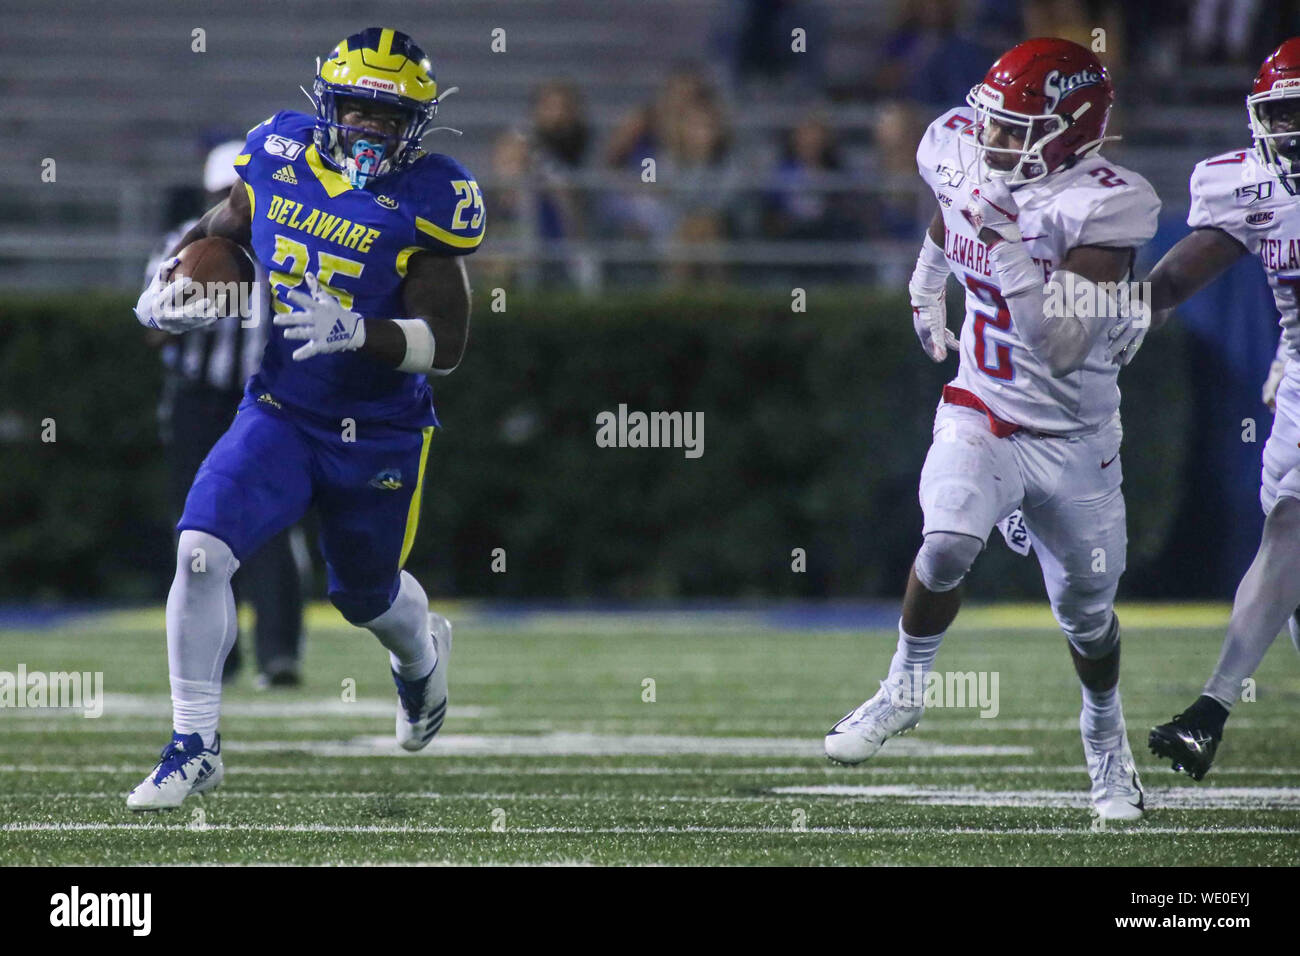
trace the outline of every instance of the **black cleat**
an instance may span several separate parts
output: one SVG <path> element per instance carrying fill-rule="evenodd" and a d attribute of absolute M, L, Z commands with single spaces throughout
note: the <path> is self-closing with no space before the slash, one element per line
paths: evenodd
<path fill-rule="evenodd" d="M 1202 780 L 1211 767 L 1222 736 L 1222 728 L 1228 712 L 1218 702 L 1203 696 L 1184 712 L 1176 716 L 1168 723 L 1153 728 L 1149 735 L 1148 744 L 1152 754 L 1172 760 L 1172 770 L 1185 772 L 1196 781 Z"/>

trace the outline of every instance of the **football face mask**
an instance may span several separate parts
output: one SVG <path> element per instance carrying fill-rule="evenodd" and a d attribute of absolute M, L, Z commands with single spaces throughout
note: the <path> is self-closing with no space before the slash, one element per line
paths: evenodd
<path fill-rule="evenodd" d="M 975 109 L 975 126 L 972 134 L 974 154 L 973 159 L 962 158 L 968 174 L 978 181 L 1001 178 L 1014 185 L 1036 181 L 1046 176 L 1049 170 L 1043 156 L 1043 149 L 1067 128 L 1065 118 L 1056 114 L 1027 115 L 999 109 L 982 102 L 979 93 L 981 87 L 975 87 L 968 97 L 968 104 Z M 959 140 L 959 149 L 963 143 L 964 137 Z"/>
<path fill-rule="evenodd" d="M 315 143 L 323 160 L 346 176 L 354 188 L 364 188 L 374 180 L 408 164 L 420 155 L 420 143 L 437 109 L 438 92 L 430 61 L 407 35 L 387 28 L 370 28 L 342 40 L 323 63 L 318 61 L 313 93 L 308 94 L 316 111 Z"/>
<path fill-rule="evenodd" d="M 1294 195 L 1300 192 L 1300 89 L 1286 91 L 1291 95 L 1262 94 L 1248 97 L 1248 106 L 1251 131 L 1260 161 L 1275 175 L 1288 193 Z"/>
<path fill-rule="evenodd" d="M 412 112 L 381 104 L 340 97 L 337 102 L 335 120 L 330 125 L 332 135 L 331 158 L 340 166 L 354 188 L 365 188 L 370 181 L 386 174 L 393 168 L 391 158 L 400 154 L 405 141 L 403 135 L 413 122 Z"/>

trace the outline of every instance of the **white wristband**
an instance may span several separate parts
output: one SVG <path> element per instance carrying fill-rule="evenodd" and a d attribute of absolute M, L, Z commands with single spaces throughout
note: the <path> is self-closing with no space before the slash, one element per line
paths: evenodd
<path fill-rule="evenodd" d="M 406 345 L 406 351 L 402 362 L 397 366 L 397 370 L 410 373 L 427 374 L 434 372 L 433 363 L 435 352 L 435 341 L 431 329 L 423 319 L 394 319 L 395 324 L 402 330 Z"/>
<path fill-rule="evenodd" d="M 944 250 L 932 239 L 927 231 L 913 272 L 909 282 L 909 292 L 913 299 L 922 298 L 932 298 L 941 294 L 945 288 L 950 269 Z"/>

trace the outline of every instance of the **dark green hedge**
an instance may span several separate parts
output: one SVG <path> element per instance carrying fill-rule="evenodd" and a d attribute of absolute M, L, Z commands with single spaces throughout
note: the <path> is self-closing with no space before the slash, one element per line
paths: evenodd
<path fill-rule="evenodd" d="M 443 424 L 430 455 L 422 529 L 410 565 L 433 592 L 469 595 L 623 597 L 887 595 L 898 591 L 920 536 L 916 484 L 940 387 L 953 370 L 926 361 L 913 336 L 906 303 L 900 296 L 810 290 L 807 314 L 791 314 L 788 296 L 729 293 L 587 299 L 511 296 L 505 314 L 488 312 L 489 296 L 481 294 L 466 360 L 456 374 L 435 384 Z M 5 466 L 1 475 L 0 597 L 105 597 L 164 593 L 172 562 L 162 463 L 153 418 L 159 380 L 157 355 L 144 344 L 124 298 L 10 300 L 0 332 L 0 427 Z M 1146 345 L 1138 364 L 1122 378 L 1129 431 L 1123 452 L 1130 521 L 1130 569 L 1152 562 L 1167 535 L 1178 493 L 1188 425 L 1179 337 L 1165 333 Z M 595 445 L 596 415 L 624 403 L 632 409 L 704 412 L 705 454 L 691 461 L 674 449 L 605 449 Z M 1041 594 L 1035 562 L 1017 558 L 995 542 L 971 581 L 976 593 Z M 56 420 L 57 443 L 40 442 L 40 420 Z M 791 572 L 791 550 L 806 549 L 808 572 Z M 491 551 L 506 549 L 507 573 L 492 573 Z"/>

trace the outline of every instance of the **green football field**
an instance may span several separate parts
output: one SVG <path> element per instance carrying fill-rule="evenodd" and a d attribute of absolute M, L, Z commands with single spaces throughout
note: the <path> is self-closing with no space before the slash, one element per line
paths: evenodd
<path fill-rule="evenodd" d="M 835 768 L 821 756 L 821 736 L 836 719 L 873 692 L 894 648 L 891 630 L 813 629 L 798 613 L 494 614 L 479 606 L 447 607 L 457 626 L 451 672 L 451 711 L 442 735 L 423 754 L 405 755 L 393 743 L 393 692 L 385 654 L 367 633 L 351 629 L 328 607 L 311 609 L 305 687 L 289 692 L 258 692 L 247 673 L 228 691 L 222 726 L 227 779 L 220 789 L 168 813 L 132 815 L 123 797 L 149 770 L 170 729 L 162 610 L 80 617 L 52 628 L 0 631 L 0 671 L 103 671 L 104 715 L 21 708 L 0 710 L 0 864 L 302 863 L 311 864 L 776 864 L 1295 865 L 1300 862 L 1300 743 L 1295 732 L 1300 660 L 1285 636 L 1276 642 L 1261 668 L 1255 701 L 1237 705 L 1217 766 L 1200 785 L 1158 763 L 1145 749 L 1146 730 L 1192 701 L 1218 653 L 1226 606 L 1120 607 L 1125 626 L 1122 685 L 1130 735 L 1147 790 L 1148 815 L 1141 824 L 1097 832 L 1091 824 L 1077 723 L 1080 696 L 1063 641 L 1043 608 L 987 607 L 964 611 L 939 657 L 940 672 L 997 674 L 996 717 L 951 697 L 863 768 Z"/>

